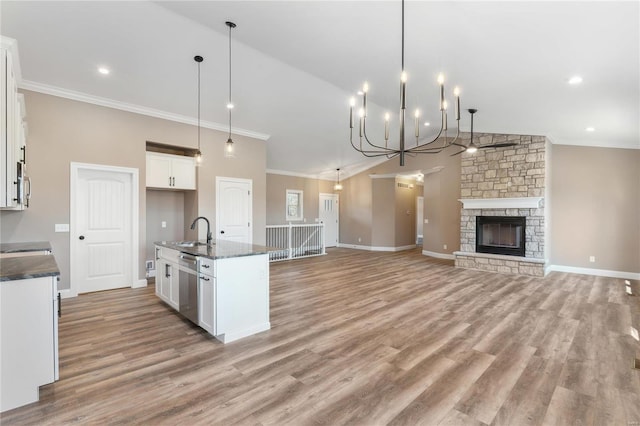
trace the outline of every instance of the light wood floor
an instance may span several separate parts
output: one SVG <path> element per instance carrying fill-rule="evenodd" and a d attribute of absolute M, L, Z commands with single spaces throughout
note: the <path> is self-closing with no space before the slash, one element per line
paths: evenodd
<path fill-rule="evenodd" d="M 640 344 L 629 335 L 631 325 L 640 328 L 640 297 L 626 295 L 624 280 L 552 272 L 546 279 L 494 274 L 453 268 L 450 262 L 423 257 L 420 252 L 378 253 L 333 248 L 328 256 L 271 264 L 271 330 L 225 346 L 174 313 L 154 296 L 152 288 L 115 290 L 64 300 L 60 331 L 60 381 L 42 388 L 40 402 L 2 414 L 1 424 L 231 424 L 296 425 L 319 424 L 535 425 L 539 424 L 640 425 L 640 370 L 632 369 L 633 359 L 640 356 Z M 634 294 L 640 294 L 640 283 L 632 282 Z"/>

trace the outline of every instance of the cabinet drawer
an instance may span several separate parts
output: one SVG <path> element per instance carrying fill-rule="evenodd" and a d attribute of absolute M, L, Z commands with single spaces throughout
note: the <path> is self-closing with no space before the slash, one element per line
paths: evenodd
<path fill-rule="evenodd" d="M 209 258 L 199 257 L 198 260 L 198 271 L 200 274 L 213 275 L 214 275 L 215 262 L 214 260 Z"/>
<path fill-rule="evenodd" d="M 179 256 L 180 252 L 176 250 L 171 249 L 164 247 L 160 247 L 156 246 L 157 250 L 157 255 L 158 257 L 166 260 L 171 263 L 175 263 L 177 264 L 179 260 Z"/>

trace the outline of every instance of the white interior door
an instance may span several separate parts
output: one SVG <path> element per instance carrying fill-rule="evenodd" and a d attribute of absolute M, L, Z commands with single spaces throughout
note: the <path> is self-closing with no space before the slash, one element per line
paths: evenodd
<path fill-rule="evenodd" d="M 424 196 L 418 196 L 416 203 L 417 203 L 416 210 L 416 234 L 417 232 L 416 239 L 417 244 L 423 237 L 423 233 L 424 211 Z"/>
<path fill-rule="evenodd" d="M 134 276 L 133 272 L 137 265 L 137 251 L 134 246 L 134 220 L 134 193 L 137 198 L 137 174 L 134 178 L 131 172 L 111 170 L 98 166 L 76 167 L 72 166 L 72 194 L 71 247 L 72 289 L 79 293 L 105 290 L 133 286 Z"/>
<path fill-rule="evenodd" d="M 325 247 L 336 247 L 338 243 L 339 225 L 339 195 L 335 194 L 319 193 L 319 219 L 324 225 L 324 237 Z"/>
<path fill-rule="evenodd" d="M 216 237 L 214 238 L 252 244 L 252 180 L 235 178 L 220 177 L 216 177 Z"/>

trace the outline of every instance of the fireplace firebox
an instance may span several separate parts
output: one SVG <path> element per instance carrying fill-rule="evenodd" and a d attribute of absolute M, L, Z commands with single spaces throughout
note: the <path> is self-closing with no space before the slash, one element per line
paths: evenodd
<path fill-rule="evenodd" d="M 487 253 L 525 257 L 525 233 L 526 217 L 482 216 L 477 216 L 476 223 L 476 252 L 481 253 Z"/>

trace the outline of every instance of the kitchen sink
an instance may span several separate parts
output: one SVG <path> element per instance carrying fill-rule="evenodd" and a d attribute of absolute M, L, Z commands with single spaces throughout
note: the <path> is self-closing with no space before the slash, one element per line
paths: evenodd
<path fill-rule="evenodd" d="M 176 246 L 183 247 L 190 247 L 207 246 L 207 243 L 196 241 L 183 241 L 175 244 Z"/>

